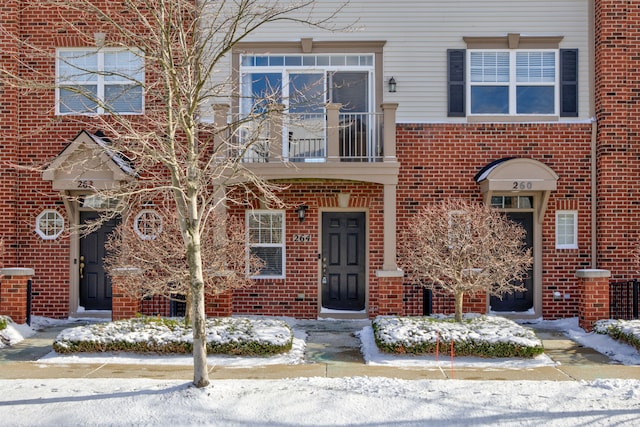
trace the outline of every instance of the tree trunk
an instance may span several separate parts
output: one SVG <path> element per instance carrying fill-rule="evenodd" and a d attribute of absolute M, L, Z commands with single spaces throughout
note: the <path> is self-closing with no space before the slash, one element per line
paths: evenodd
<path fill-rule="evenodd" d="M 199 230 L 191 230 L 192 244 L 188 245 L 187 256 L 191 277 L 191 307 L 193 338 L 194 385 L 197 387 L 207 387 L 210 383 L 208 374 L 207 359 L 207 348 L 206 319 L 204 301 L 204 285 Z"/>
<path fill-rule="evenodd" d="M 455 294 L 455 321 L 458 322 L 462 322 L 463 308 L 463 300 L 464 292 L 462 291 L 456 291 Z"/>

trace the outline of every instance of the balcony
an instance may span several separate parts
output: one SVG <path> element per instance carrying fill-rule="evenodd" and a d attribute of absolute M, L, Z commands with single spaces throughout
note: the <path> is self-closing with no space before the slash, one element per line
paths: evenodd
<path fill-rule="evenodd" d="M 395 138 L 396 126 L 395 119 L 397 104 L 382 104 L 382 113 L 348 113 L 340 112 L 341 104 L 326 104 L 326 113 L 285 114 L 281 105 L 273 106 L 268 118 L 265 122 L 251 122 L 243 124 L 238 132 L 239 145 L 233 150 L 242 150 L 242 165 L 260 177 L 267 179 L 299 179 L 306 178 L 341 179 L 390 184 L 396 184 L 399 166 L 395 154 L 396 143 Z M 216 121 L 225 117 L 222 112 L 216 115 Z M 251 146 L 243 145 L 241 141 L 252 141 Z"/>

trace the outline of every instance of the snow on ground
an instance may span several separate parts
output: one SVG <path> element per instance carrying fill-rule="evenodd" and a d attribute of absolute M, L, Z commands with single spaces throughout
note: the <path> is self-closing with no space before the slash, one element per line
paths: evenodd
<path fill-rule="evenodd" d="M 187 381 L 167 381 L 140 379 L 73 379 L 0 380 L 0 425 L 23 426 L 137 425 L 172 426 L 203 425 L 228 426 L 399 426 L 462 426 L 475 425 L 510 426 L 610 426 L 640 426 L 640 380 L 603 379 L 594 381 L 482 381 L 460 380 L 408 380 L 366 377 L 346 378 L 297 378 L 281 380 L 217 380 L 204 389 L 196 389 Z M 606 349 L 614 358 L 625 348 L 625 364 L 640 364 L 640 355 L 628 351 L 630 346 L 619 344 L 605 336 L 584 333 L 574 319 L 553 322 L 539 321 L 529 327 L 562 330 L 581 344 Z M 403 357 L 386 360 L 369 347 L 374 333 L 366 326 L 360 333 L 368 363 L 401 365 L 421 358 Z M 294 363 L 300 363 L 304 348 L 304 335 L 295 328 L 294 348 L 287 357 Z M 39 363 L 70 363 L 69 358 L 50 355 Z M 138 363 L 157 363 L 145 356 L 136 358 Z M 265 364 L 261 358 L 244 363 Z M 216 358 L 212 363 L 224 365 L 228 362 Z M 289 363 L 284 359 L 276 363 Z"/>
<path fill-rule="evenodd" d="M 9 317 L 5 316 L 0 316 L 0 321 L 7 321 L 7 326 L 0 333 L 0 349 L 8 346 L 13 345 L 35 334 L 35 332 L 32 328 L 25 324 L 19 324 L 13 323 Z"/>
<path fill-rule="evenodd" d="M 105 426 L 109 425 L 168 426 L 210 425 L 215 426 L 402 426 L 459 426 L 480 425 L 503 426 L 640 426 L 640 381 L 624 380 L 600 380 L 591 382 L 431 380 L 406 380 L 366 377 L 338 378 L 316 378 L 279 380 L 220 380 L 203 389 L 195 389 L 188 382 L 133 379 L 74 379 L 0 381 L 0 425 L 15 426 Z"/>
<path fill-rule="evenodd" d="M 530 326 L 537 328 L 562 331 L 567 337 L 586 347 L 588 347 L 608 356 L 610 358 L 625 365 L 640 365 L 640 352 L 630 345 L 625 344 L 613 339 L 607 335 L 599 334 L 593 332 L 588 333 L 578 326 L 578 318 L 569 318 L 550 321 L 538 321 L 526 326 Z M 636 325 L 640 324 L 638 320 L 628 323 Z"/>

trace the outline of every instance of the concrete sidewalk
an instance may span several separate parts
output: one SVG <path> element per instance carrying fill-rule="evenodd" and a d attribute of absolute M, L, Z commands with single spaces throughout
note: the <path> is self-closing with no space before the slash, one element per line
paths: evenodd
<path fill-rule="evenodd" d="M 537 335 L 542 339 L 546 354 L 555 362 L 555 366 L 519 369 L 457 367 L 453 370 L 445 368 L 413 368 L 366 365 L 359 350 L 360 341 L 354 334 L 368 324 L 368 321 L 304 321 L 297 325 L 307 331 L 305 363 L 297 365 L 272 365 L 253 367 L 235 367 L 213 366 L 210 370 L 210 379 L 277 379 L 295 377 L 331 377 L 374 376 L 407 379 L 523 380 L 547 380 L 554 381 L 591 380 L 603 378 L 640 379 L 640 366 L 625 366 L 612 361 L 607 357 L 591 349 L 586 348 L 567 338 L 561 332 L 536 330 Z M 75 363 L 71 364 L 45 364 L 36 361 L 51 351 L 51 346 L 59 331 L 68 326 L 48 328 L 12 347 L 0 350 L 0 379 L 73 378 L 139 378 L 191 380 L 193 376 L 192 368 L 188 366 L 162 365 L 132 365 L 112 363 L 92 364 Z"/>

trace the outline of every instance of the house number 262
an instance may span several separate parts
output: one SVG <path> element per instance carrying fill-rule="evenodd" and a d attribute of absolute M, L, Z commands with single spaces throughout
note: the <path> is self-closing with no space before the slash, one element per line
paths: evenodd
<path fill-rule="evenodd" d="M 87 188 L 91 188 L 93 185 L 93 181 L 91 180 L 81 180 L 77 181 L 77 188 L 82 188 L 86 189 Z"/>
<path fill-rule="evenodd" d="M 512 189 L 515 190 L 531 190 L 533 186 L 532 182 L 530 181 L 514 181 L 513 184 Z"/>

